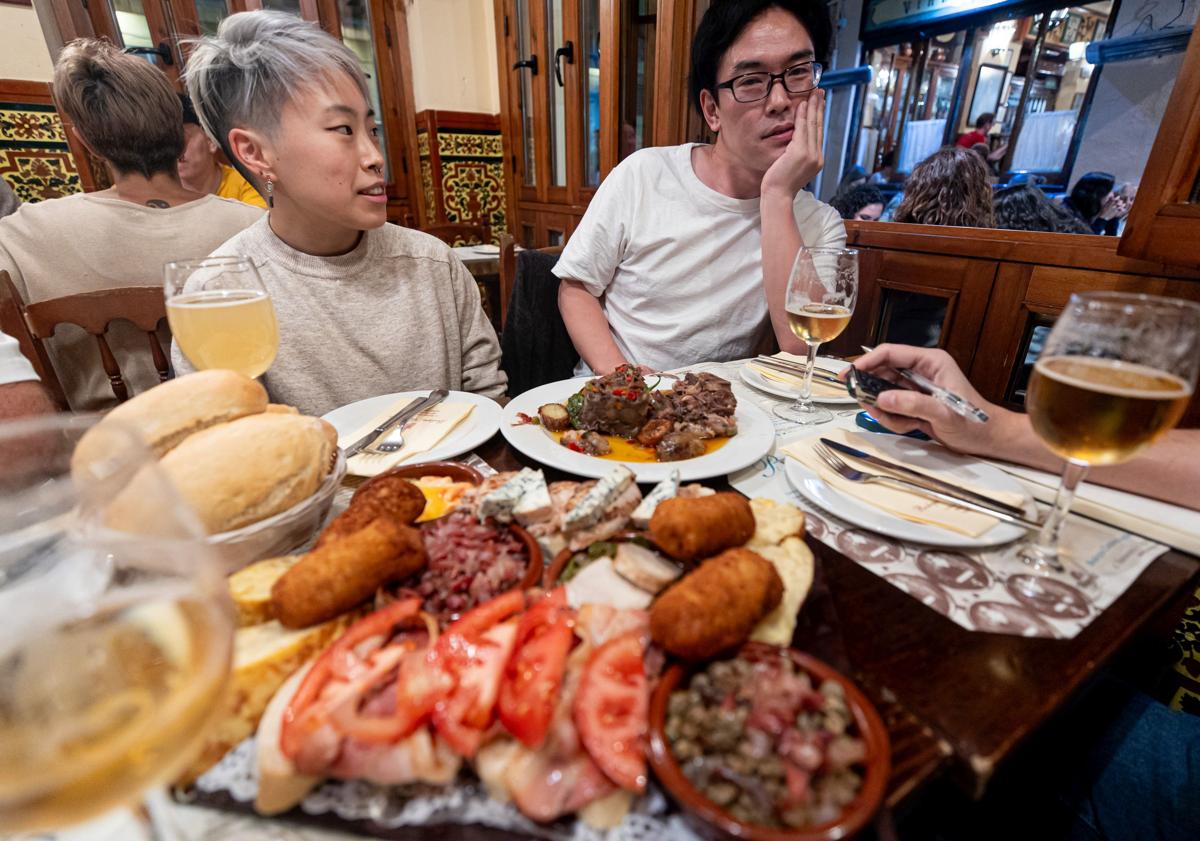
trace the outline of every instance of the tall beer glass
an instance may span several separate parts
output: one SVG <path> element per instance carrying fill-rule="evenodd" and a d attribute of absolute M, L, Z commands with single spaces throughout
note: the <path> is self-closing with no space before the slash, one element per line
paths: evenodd
<path fill-rule="evenodd" d="M 276 317 L 272 302 L 252 261 L 231 256 L 196 260 L 171 262 L 166 265 L 164 286 L 168 319 L 174 339 L 190 362 L 198 369 L 224 368 L 234 370 L 253 378 L 266 372 L 277 354 L 279 339 Z"/>
<path fill-rule="evenodd" d="M 774 413 L 782 419 L 807 426 L 831 421 L 833 415 L 827 410 L 813 405 L 811 395 L 811 381 L 819 345 L 837 338 L 849 324 L 857 300 L 859 275 L 858 252 L 852 249 L 815 248 L 801 247 L 794 262 L 786 293 L 786 308 L 789 327 L 794 335 L 805 342 L 807 349 L 806 369 L 799 398 L 792 404 L 776 407 Z"/>
<path fill-rule="evenodd" d="M 1031 378 L 1025 402 L 1034 431 L 1049 449 L 1066 460 L 1058 495 L 1035 542 L 1023 548 L 1021 555 L 1039 571 L 1061 570 L 1060 532 L 1077 488 L 1090 465 L 1112 465 L 1130 459 L 1178 423 L 1194 391 L 1200 366 L 1200 305 L 1189 301 L 1125 293 L 1086 293 L 1072 295 L 1046 341 Z"/>
<path fill-rule="evenodd" d="M 47 831 L 85 821 L 136 800 L 181 773 L 194 758 L 228 678 L 233 636 L 233 610 L 217 559 L 210 554 L 195 514 L 183 504 L 136 433 L 109 423 L 94 427 L 94 418 L 61 416 L 0 425 L 0 827 L 6 832 Z"/>

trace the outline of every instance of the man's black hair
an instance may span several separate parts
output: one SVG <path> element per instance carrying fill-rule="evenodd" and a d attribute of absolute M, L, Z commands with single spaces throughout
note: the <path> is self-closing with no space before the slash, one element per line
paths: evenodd
<path fill-rule="evenodd" d="M 693 38 L 691 53 L 691 71 L 689 77 L 689 93 L 692 104 L 703 115 L 699 97 L 702 90 L 708 90 L 715 95 L 716 75 L 721 59 L 751 21 L 769 8 L 779 8 L 792 14 L 804 26 L 813 42 L 815 61 L 826 65 L 833 34 L 831 18 L 826 5 L 820 0 L 714 0 L 705 13 Z"/>

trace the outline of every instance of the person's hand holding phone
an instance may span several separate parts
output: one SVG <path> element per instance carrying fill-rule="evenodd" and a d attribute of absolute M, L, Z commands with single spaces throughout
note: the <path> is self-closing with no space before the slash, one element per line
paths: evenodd
<path fill-rule="evenodd" d="M 943 350 L 884 343 L 853 362 L 855 368 L 902 386 L 898 389 L 890 389 L 879 394 L 875 407 L 867 407 L 873 417 L 890 430 L 902 434 L 918 429 L 952 449 L 975 454 L 985 454 L 994 449 L 994 444 L 1012 413 L 990 403 L 980 396 L 950 355 Z M 897 372 L 897 368 L 909 368 L 982 409 L 989 415 L 989 421 L 981 423 L 964 418 L 933 397 L 913 389 Z M 843 380 L 848 373 L 847 368 L 841 375 Z"/>

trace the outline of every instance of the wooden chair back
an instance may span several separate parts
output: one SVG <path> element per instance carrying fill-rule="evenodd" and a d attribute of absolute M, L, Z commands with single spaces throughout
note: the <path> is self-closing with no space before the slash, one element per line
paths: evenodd
<path fill-rule="evenodd" d="M 507 318 L 513 289 L 515 285 L 517 274 L 516 241 L 510 234 L 504 233 L 500 237 L 499 274 L 500 317 L 501 330 Z M 565 246 L 558 245 L 537 250 L 543 253 L 550 254 L 560 254 Z"/>
<path fill-rule="evenodd" d="M 477 245 L 491 243 L 492 239 L 491 229 L 486 225 L 466 224 L 440 224 L 419 228 L 423 232 L 429 234 L 441 240 L 451 247 L 466 245 Z"/>
<path fill-rule="evenodd" d="M 119 366 L 105 335 L 113 321 L 126 320 L 147 335 L 149 350 L 160 381 L 164 382 L 171 376 L 168 357 L 157 335 L 158 324 L 166 317 L 163 289 L 159 286 L 123 287 L 76 294 L 23 305 L 16 290 L 5 275 L 3 295 L 16 301 L 23 311 L 23 321 L 36 348 L 37 356 L 44 361 L 48 380 L 52 375 L 55 386 L 48 386 L 62 394 L 61 384 L 51 365 L 42 343 L 53 336 L 59 324 L 71 324 L 79 327 L 96 339 L 102 365 L 116 399 L 121 403 L 131 396 Z"/>
<path fill-rule="evenodd" d="M 34 337 L 25 319 L 25 307 L 20 295 L 7 272 L 0 271 L 0 330 L 17 340 L 21 352 L 32 364 L 37 375 L 60 410 L 67 411 L 69 407 L 64 390 L 53 367 L 43 343 Z"/>

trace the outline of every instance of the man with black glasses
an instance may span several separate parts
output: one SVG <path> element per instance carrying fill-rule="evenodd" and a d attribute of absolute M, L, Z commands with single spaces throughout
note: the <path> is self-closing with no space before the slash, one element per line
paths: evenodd
<path fill-rule="evenodd" d="M 832 35 L 825 4 L 809 0 L 714 0 L 699 25 L 692 46 L 690 98 L 716 136 L 716 143 L 642 149 L 626 158 L 602 183 L 553 272 L 561 279 L 558 305 L 582 361 L 578 373 L 606 373 L 627 361 L 660 371 L 705 360 L 726 360 L 750 356 L 775 339 L 782 349 L 802 354 L 805 345 L 789 331 L 784 305 L 788 276 L 800 246 L 843 248 L 847 234 L 838 213 L 803 189 L 822 168 L 824 92 L 817 88 Z"/>

